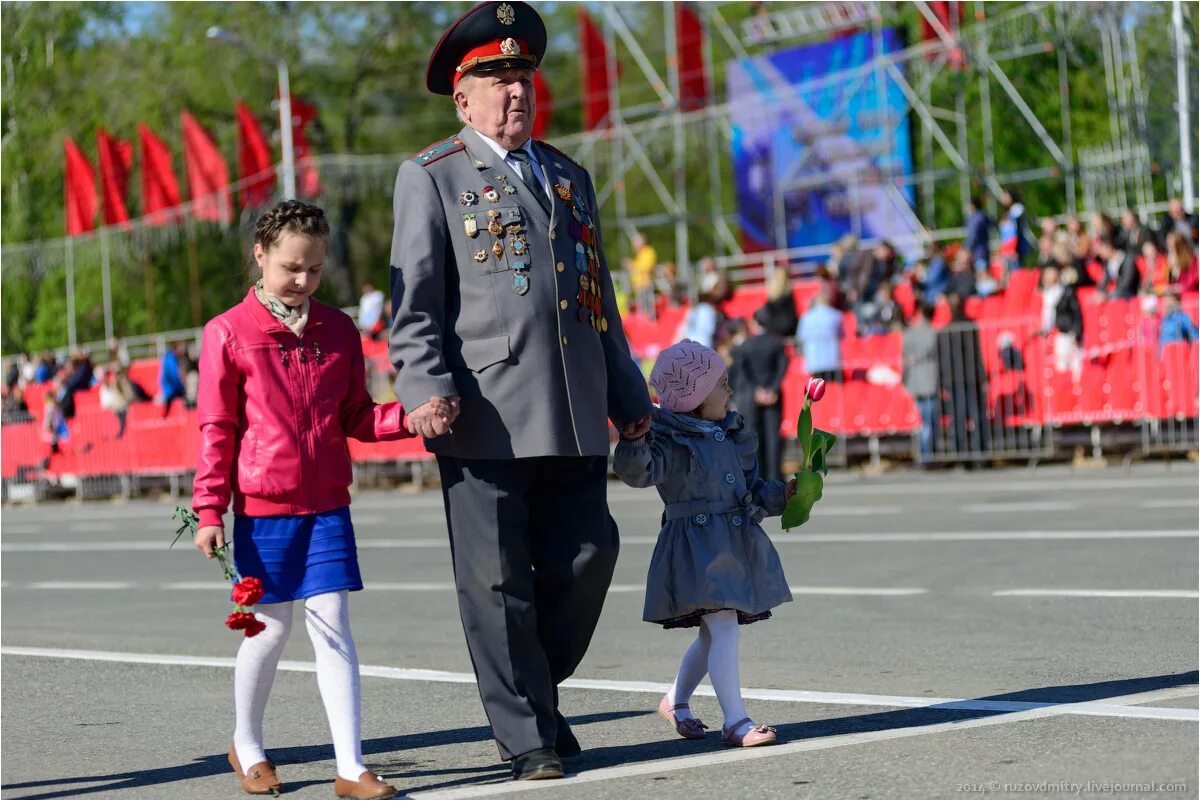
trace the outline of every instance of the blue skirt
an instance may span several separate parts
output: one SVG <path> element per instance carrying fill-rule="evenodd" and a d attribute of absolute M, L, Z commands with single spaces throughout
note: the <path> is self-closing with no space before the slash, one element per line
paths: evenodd
<path fill-rule="evenodd" d="M 310 515 L 261 517 L 234 516 L 234 563 L 240 576 L 260 578 L 264 588 L 264 596 L 260 603 L 278 603 L 294 601 L 329 592 L 363 589 L 349 506 L 328 512 Z"/>

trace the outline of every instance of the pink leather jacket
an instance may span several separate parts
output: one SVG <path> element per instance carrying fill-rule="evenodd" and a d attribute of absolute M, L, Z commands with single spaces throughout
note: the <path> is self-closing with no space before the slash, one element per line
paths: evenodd
<path fill-rule="evenodd" d="M 352 476 L 347 437 L 369 442 L 410 437 L 400 402 L 375 404 L 366 390 L 364 360 L 359 332 L 350 318 L 337 309 L 311 300 L 308 322 L 300 338 L 272 315 L 257 299 L 252 288 L 241 303 L 210 321 L 204 328 L 199 368 L 198 418 L 200 429 L 200 451 L 192 501 L 201 526 L 220 525 L 232 494 L 234 514 L 254 516 L 302 515 L 319 513 L 349 505 Z"/>

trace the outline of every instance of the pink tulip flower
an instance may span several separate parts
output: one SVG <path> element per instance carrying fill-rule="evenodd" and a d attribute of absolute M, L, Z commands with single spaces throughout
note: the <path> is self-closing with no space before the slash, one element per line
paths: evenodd
<path fill-rule="evenodd" d="M 823 397 L 826 387 L 826 382 L 822 379 L 813 377 L 809 379 L 805 391 L 806 397 L 812 402 L 817 402 Z"/>

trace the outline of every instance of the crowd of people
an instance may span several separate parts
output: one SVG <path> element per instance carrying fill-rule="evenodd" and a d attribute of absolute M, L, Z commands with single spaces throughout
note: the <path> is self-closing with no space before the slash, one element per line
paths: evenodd
<path fill-rule="evenodd" d="M 952 420 L 940 444 L 946 451 L 983 453 L 990 447 L 986 377 L 978 327 L 966 315 L 967 300 L 1004 291 L 1015 270 L 1037 270 L 1042 313 L 1035 334 L 1051 339 L 1054 367 L 1079 381 L 1084 361 L 1084 313 L 1078 289 L 1094 286 L 1089 302 L 1139 298 L 1145 324 L 1140 334 L 1144 343 L 1196 342 L 1198 325 L 1181 309 L 1180 296 L 1200 289 L 1196 215 L 1187 213 L 1180 199 L 1171 199 L 1163 216 L 1151 225 L 1133 209 L 1125 209 L 1117 220 L 1095 212 L 1086 225 L 1076 216 L 1040 218 L 1034 236 L 1025 208 L 1013 191 L 1001 193 L 999 219 L 990 218 L 980 197 L 970 199 L 964 240 L 947 244 L 931 243 L 917 261 L 905 264 L 894 246 L 885 240 L 865 249 L 852 234 L 832 245 L 830 258 L 812 272 L 820 287 L 807 309 L 796 309 L 789 269 L 778 268 L 767 277 L 767 302 L 747 319 L 727 319 L 720 308 L 733 294 L 733 283 L 707 258 L 698 263 L 698 300 L 690 305 L 673 264 L 656 265 L 655 251 L 639 233 L 632 239 L 634 258 L 626 261 L 634 310 L 689 305 L 673 340 L 690 339 L 717 350 L 729 362 L 735 405 L 758 431 L 778 431 L 788 343 L 802 355 L 806 373 L 836 383 L 846 374 L 842 346 L 848 326 L 860 337 L 901 333 L 903 341 L 903 376 L 879 376 L 884 382 L 903 381 L 921 415 L 917 461 L 924 461 L 935 451 L 943 413 Z M 778 475 L 780 444 L 776 437 L 764 437 L 760 460 L 766 476 Z M 936 329 L 932 324 L 938 304 L 945 301 L 953 324 Z M 903 285 L 912 299 L 913 314 L 907 316 L 896 294 Z M 1016 364 L 1021 358 L 1010 343 L 1003 343 L 1006 363 Z"/>
<path fill-rule="evenodd" d="M 177 400 L 189 409 L 195 407 L 199 382 L 198 363 L 195 355 L 186 343 L 176 343 L 167 349 L 160 360 L 157 392 L 153 395 L 129 374 L 130 358 L 128 350 L 119 339 L 113 339 L 99 364 L 82 348 L 76 348 L 62 364 L 51 350 L 46 350 L 35 357 L 25 354 L 12 358 L 5 367 L 2 408 L 4 424 L 34 421 L 25 398 L 31 386 L 45 386 L 41 419 L 41 432 L 51 454 L 60 452 L 59 444 L 70 437 L 72 421 L 77 417 L 76 397 L 79 392 L 98 387 L 99 407 L 113 413 L 118 423 L 117 440 L 125 435 L 129 408 L 135 404 L 157 402 L 162 408 L 162 417 L 166 418 Z"/>

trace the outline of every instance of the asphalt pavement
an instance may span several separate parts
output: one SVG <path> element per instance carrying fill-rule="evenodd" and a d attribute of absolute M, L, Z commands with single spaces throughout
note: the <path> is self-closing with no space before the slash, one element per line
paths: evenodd
<path fill-rule="evenodd" d="M 705 741 L 683 741 L 653 712 L 691 637 L 641 622 L 643 584 L 661 509 L 656 493 L 610 484 L 610 503 L 623 543 L 616 574 L 591 651 L 562 693 L 562 706 L 585 749 L 561 782 L 507 783 L 474 686 L 454 595 L 439 493 L 360 492 L 352 505 L 367 590 L 352 597 L 352 622 L 364 677 L 364 747 L 368 763 L 412 797 L 499 798 L 1197 798 L 1198 790 L 1197 608 L 1200 483 L 1194 462 L 1100 470 L 1053 466 L 1031 470 L 833 475 L 809 525 L 786 534 L 768 520 L 796 600 L 742 632 L 742 678 L 751 715 L 778 728 L 780 745 L 759 749 L 721 749 L 719 706 L 705 683 L 692 708 L 715 729 Z M 173 504 L 168 500 L 5 507 L 0 513 L 1 794 L 5 798 L 235 798 L 241 795 L 224 759 L 232 731 L 232 661 L 238 637 L 221 626 L 229 607 L 218 570 L 183 542 L 171 549 Z M 294 632 L 267 711 L 267 746 L 291 797 L 332 798 L 333 758 L 303 627 Z"/>

